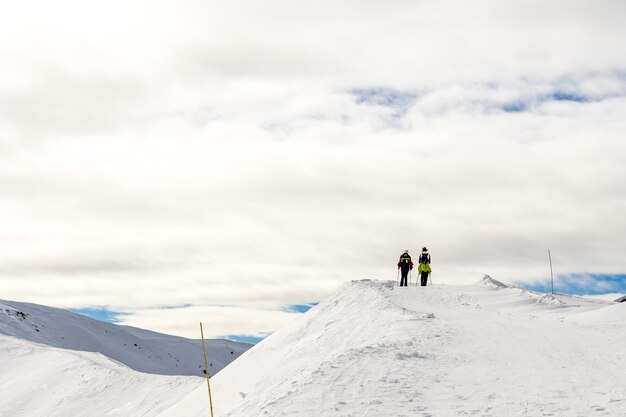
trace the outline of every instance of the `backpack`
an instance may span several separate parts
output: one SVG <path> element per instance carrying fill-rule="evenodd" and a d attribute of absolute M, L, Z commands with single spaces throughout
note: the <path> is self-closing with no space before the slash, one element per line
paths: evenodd
<path fill-rule="evenodd" d="M 419 259 L 419 263 L 422 264 L 430 264 L 430 255 L 427 253 L 421 253 Z"/>
<path fill-rule="evenodd" d="M 400 258 L 400 262 L 403 263 L 410 264 L 411 260 L 411 259 L 410 255 L 406 254 L 402 254 Z"/>

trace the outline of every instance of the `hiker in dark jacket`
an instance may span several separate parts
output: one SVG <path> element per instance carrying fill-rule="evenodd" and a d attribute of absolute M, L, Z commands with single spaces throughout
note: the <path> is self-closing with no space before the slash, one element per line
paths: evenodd
<path fill-rule="evenodd" d="M 403 254 L 400 256 L 399 261 L 397 265 L 398 269 L 401 269 L 402 278 L 401 279 L 400 286 L 408 286 L 407 281 L 407 277 L 409 272 L 413 267 L 413 263 L 409 254 L 408 255 L 408 250 L 405 250 Z"/>
<path fill-rule="evenodd" d="M 422 252 L 420 255 L 419 260 L 418 273 L 419 271 L 421 282 L 421 286 L 427 286 L 429 274 L 432 272 L 430 266 L 431 258 L 426 247 L 423 247 Z"/>

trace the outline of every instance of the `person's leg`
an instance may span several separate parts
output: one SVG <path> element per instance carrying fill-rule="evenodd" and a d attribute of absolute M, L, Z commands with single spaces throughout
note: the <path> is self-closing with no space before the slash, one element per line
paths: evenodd
<path fill-rule="evenodd" d="M 421 274 L 421 286 L 426 286 L 427 284 L 428 276 L 428 272 L 424 271 Z"/>
<path fill-rule="evenodd" d="M 400 286 L 407 286 L 407 282 L 408 270 L 409 269 L 405 270 L 403 268 L 402 273 L 402 277 Z"/>

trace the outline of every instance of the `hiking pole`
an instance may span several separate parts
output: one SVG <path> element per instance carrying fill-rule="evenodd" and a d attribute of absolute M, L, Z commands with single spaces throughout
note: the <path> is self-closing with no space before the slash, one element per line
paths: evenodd
<path fill-rule="evenodd" d="M 406 286 L 410 286 L 410 285 L 412 281 L 412 270 L 409 270 L 409 284 Z"/>
<path fill-rule="evenodd" d="M 399 286 L 400 282 L 399 278 L 400 276 L 400 268 L 398 268 L 397 279 L 397 286 Z"/>
<path fill-rule="evenodd" d="M 210 402 L 210 405 L 211 417 L 213 417 L 213 407 L 211 391 L 210 383 L 209 379 L 210 379 L 207 359 L 206 352 L 204 337 L 203 332 L 203 326 L 201 321 L 200 323 L 201 334 L 202 340 L 202 344 L 204 357 L 205 367 L 205 371 L 208 389 L 208 393 Z"/>
<path fill-rule="evenodd" d="M 429 279 L 431 287 L 433 285 L 432 278 L 432 272 L 429 272 Z"/>

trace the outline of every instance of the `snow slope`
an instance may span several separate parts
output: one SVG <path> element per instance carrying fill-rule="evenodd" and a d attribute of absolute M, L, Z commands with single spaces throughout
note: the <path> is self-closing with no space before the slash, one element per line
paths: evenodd
<path fill-rule="evenodd" d="M 86 417 L 115 416 L 124 417 L 153 415 L 171 406 L 176 400 L 195 387 L 203 379 L 196 377 L 168 376 L 153 375 L 136 372 L 97 353 L 73 351 L 48 347 L 0 334 L 0 417 Z"/>
<path fill-rule="evenodd" d="M 212 379 L 216 417 L 281 416 L 335 416 L 340 417 L 395 416 L 480 416 L 484 417 L 545 416 L 569 417 L 626 416 L 626 330 L 626 305 L 566 296 L 535 293 L 512 287 L 486 277 L 481 283 L 471 286 L 396 287 L 395 282 L 357 281 L 344 285 L 331 297 L 248 351 Z M 207 415 L 206 386 L 201 385 L 158 417 L 198 417 Z"/>
<path fill-rule="evenodd" d="M 64 310 L 33 304 L 0 300 L 0 335 L 7 335 L 49 346 L 79 351 L 98 352 L 135 370 L 147 373 L 166 375 L 192 375 L 203 376 L 204 366 L 200 340 L 194 340 L 162 334 L 136 328 L 106 323 Z M 216 373 L 247 350 L 252 345 L 224 340 L 207 340 L 207 351 L 210 362 L 209 368 L 212 375 Z"/>

